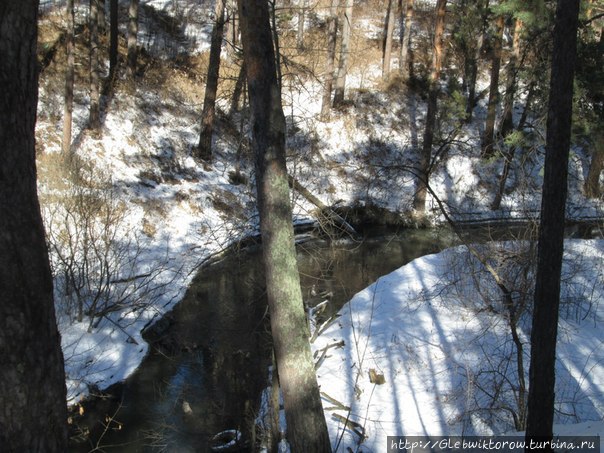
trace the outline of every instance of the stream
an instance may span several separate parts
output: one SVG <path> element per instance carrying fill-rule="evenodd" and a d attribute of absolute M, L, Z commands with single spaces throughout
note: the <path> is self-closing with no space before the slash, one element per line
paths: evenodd
<path fill-rule="evenodd" d="M 77 421 L 78 428 L 90 433 L 85 440 L 72 439 L 71 452 L 92 451 L 147 452 L 163 451 L 184 453 L 212 451 L 211 438 L 224 430 L 239 430 L 248 446 L 233 451 L 254 451 L 249 441 L 259 407 L 260 394 L 267 385 L 267 371 L 271 361 L 271 348 L 261 252 L 257 244 L 231 253 L 219 262 L 202 268 L 189 288 L 182 302 L 147 332 L 145 337 L 152 346 L 151 351 L 136 372 L 125 382 L 109 390 L 103 398 L 97 398 Z M 298 263 L 303 294 L 306 303 L 311 306 L 328 299 L 327 314 L 336 312 L 356 293 L 380 277 L 418 257 L 439 251 L 455 242 L 451 233 L 444 229 L 372 231 L 361 241 L 343 240 L 331 241 L 314 239 L 298 244 Z"/>

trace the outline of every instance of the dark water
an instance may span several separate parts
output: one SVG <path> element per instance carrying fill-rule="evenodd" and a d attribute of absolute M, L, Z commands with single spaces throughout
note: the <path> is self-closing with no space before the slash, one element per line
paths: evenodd
<path fill-rule="evenodd" d="M 181 303 L 149 335 L 152 351 L 135 374 L 122 385 L 114 389 L 108 398 L 95 401 L 77 424 L 91 431 L 90 438 L 78 446 L 75 442 L 71 451 L 89 451 L 98 445 L 104 451 L 135 452 L 159 451 L 176 452 L 210 452 L 210 438 L 223 430 L 238 429 L 249 444 L 240 451 L 249 451 L 250 428 L 257 414 L 260 393 L 267 384 L 267 369 L 271 362 L 270 338 L 260 249 L 253 247 L 234 254 L 200 272 Z M 327 313 L 334 313 L 357 292 L 383 275 L 420 256 L 436 252 L 452 243 L 451 234 L 444 230 L 414 230 L 395 233 L 374 232 L 362 241 L 340 241 L 332 244 L 318 239 L 298 245 L 298 260 L 303 294 L 306 302 L 311 305 L 328 299 Z"/>

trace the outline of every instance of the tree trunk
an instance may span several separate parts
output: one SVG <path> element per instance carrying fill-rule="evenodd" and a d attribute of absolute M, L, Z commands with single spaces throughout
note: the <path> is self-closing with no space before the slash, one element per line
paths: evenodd
<path fill-rule="evenodd" d="M 130 0 L 129 9 L 128 40 L 127 38 L 127 74 L 128 78 L 134 79 L 136 73 L 137 59 L 137 52 L 138 16 L 139 0 Z"/>
<path fill-rule="evenodd" d="M 564 236 L 568 165 L 571 133 L 573 88 L 579 6 L 579 0 L 558 0 L 556 14 L 550 81 L 545 163 L 538 248 L 538 253 L 531 338 L 530 376 L 526 440 L 551 440 L 553 435 L 555 368 L 556 348 L 560 291 L 560 283 Z M 553 451 L 549 448 L 542 451 Z"/>
<path fill-rule="evenodd" d="M 476 87 L 480 57 L 484 41 L 487 24 L 487 13 L 489 4 L 489 0 L 483 0 L 484 5 L 483 7 L 485 12 L 481 24 L 481 31 L 477 43 L 475 44 L 474 53 L 471 57 L 469 64 L 467 82 L 468 96 L 466 106 L 466 122 L 469 123 L 472 118 L 474 108 L 476 104 Z"/>
<path fill-rule="evenodd" d="M 110 74 L 110 78 L 114 77 L 117 66 L 118 58 L 118 23 L 119 19 L 118 14 L 118 0 L 110 0 L 110 45 L 109 52 Z"/>
<path fill-rule="evenodd" d="M 64 364 L 53 304 L 53 286 L 36 187 L 35 142 L 35 129 L 37 98 L 37 60 L 36 53 L 38 0 L 3 0 L 0 6 L 0 54 L 2 58 L 0 78 L 3 93 L 0 97 L 0 208 L 0 349 L 2 353 L 2 365 L 0 369 L 0 450 L 8 452 L 38 452 L 50 453 L 67 451 L 67 420 Z"/>
<path fill-rule="evenodd" d="M 246 81 L 245 78 L 245 65 L 243 61 L 242 61 L 235 86 L 233 92 L 229 113 L 231 117 L 235 112 L 239 111 L 239 105 Z"/>
<path fill-rule="evenodd" d="M 516 77 L 518 69 L 518 63 L 520 59 L 520 37 L 522 29 L 522 21 L 519 19 L 515 19 L 512 50 L 506 71 L 506 89 L 504 97 L 504 102 L 502 120 L 500 131 L 500 136 L 504 138 L 514 129 L 513 116 L 514 99 L 516 90 Z"/>
<path fill-rule="evenodd" d="M 443 58 L 443 39 L 445 26 L 446 4 L 447 0 L 438 0 L 436 7 L 435 28 L 433 51 L 433 55 L 429 82 L 430 84 L 425 128 L 423 137 L 423 141 L 419 165 L 417 172 L 417 178 L 416 191 L 413 202 L 414 211 L 421 217 L 425 214 L 427 187 L 429 177 L 432 155 L 432 148 L 434 137 L 434 129 L 436 120 L 437 106 L 437 102 L 439 90 L 439 82 Z"/>
<path fill-rule="evenodd" d="M 342 37 L 339 63 L 333 102 L 333 106 L 336 107 L 342 105 L 344 101 L 345 86 L 348 67 L 348 59 L 350 51 L 351 26 L 354 1 L 352 0 L 345 0 L 346 4 L 342 22 Z"/>
<path fill-rule="evenodd" d="M 281 105 L 281 95 L 277 80 L 275 58 L 269 20 L 268 3 L 263 0 L 239 0 L 239 7 L 244 55 L 252 114 L 253 148 L 256 158 L 256 181 L 267 289 L 274 349 L 285 408 L 288 440 L 293 452 L 326 452 L 331 451 L 321 400 L 308 339 L 309 333 L 306 321 L 296 261 L 285 153 L 285 119 Z"/>
<path fill-rule="evenodd" d="M 399 66 L 400 75 L 405 79 L 411 78 L 412 72 L 410 64 L 409 53 L 411 42 L 411 37 L 412 31 L 411 27 L 414 10 L 414 0 L 406 0 L 404 11 L 404 30 L 402 33 L 402 37 L 400 49 Z"/>
<path fill-rule="evenodd" d="M 499 103 L 499 76 L 501 63 L 502 47 L 502 39 L 504 27 L 504 16 L 498 16 L 496 23 L 496 28 L 493 43 L 491 70 L 489 97 L 485 127 L 482 145 L 482 153 L 483 157 L 491 157 L 494 153 L 494 137 L 497 107 Z"/>
<path fill-rule="evenodd" d="M 589 169 L 584 188 L 586 196 L 589 198 L 599 198 L 601 195 L 601 191 L 599 182 L 601 174 L 604 168 L 604 130 L 598 129 L 592 132 L 593 137 L 592 140 L 592 155 Z M 601 124 L 599 127 L 602 128 Z"/>
<path fill-rule="evenodd" d="M 63 130 L 62 139 L 62 150 L 65 155 L 69 154 L 71 148 L 72 126 L 73 109 L 74 71 L 74 0 L 67 0 L 65 15 L 66 29 L 67 27 L 65 43 L 66 59 L 64 102 Z"/>
<path fill-rule="evenodd" d="M 308 0 L 302 0 L 302 4 L 299 8 L 298 15 L 298 23 L 296 40 L 297 46 L 298 51 L 302 51 L 304 47 L 305 22 L 306 18 L 306 11 L 308 4 Z"/>
<path fill-rule="evenodd" d="M 215 108 L 219 76 L 220 62 L 224 28 L 225 6 L 224 0 L 216 0 L 215 7 L 213 32 L 212 30 L 210 53 L 203 109 L 201 123 L 201 130 L 197 153 L 199 158 L 209 163 L 212 158 L 212 140 L 215 118 Z"/>
<path fill-rule="evenodd" d="M 105 12 L 106 2 L 105 0 L 98 0 L 98 21 L 99 33 L 103 36 L 106 32 L 106 16 Z"/>
<path fill-rule="evenodd" d="M 99 49 L 98 15 L 99 7 L 99 0 L 90 0 L 90 18 L 89 22 L 90 30 L 90 99 L 89 122 L 89 127 L 93 130 L 98 130 L 100 127 L 100 72 Z"/>
<path fill-rule="evenodd" d="M 393 0 L 388 0 L 388 7 L 386 16 L 385 35 L 383 55 L 382 68 L 382 78 L 387 79 L 390 73 L 391 59 L 392 47 L 394 24 L 395 14 L 395 10 L 396 6 Z"/>
<path fill-rule="evenodd" d="M 331 0 L 330 13 L 328 20 L 327 32 L 328 36 L 327 45 L 327 54 L 325 78 L 323 90 L 322 104 L 320 117 L 321 121 L 328 121 L 330 116 L 331 104 L 331 97 L 334 78 L 335 58 L 336 54 L 337 34 L 338 21 L 337 16 L 338 0 Z"/>

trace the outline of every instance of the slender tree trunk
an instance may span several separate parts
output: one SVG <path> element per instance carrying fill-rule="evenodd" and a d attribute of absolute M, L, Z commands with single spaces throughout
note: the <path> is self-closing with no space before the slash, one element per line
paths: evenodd
<path fill-rule="evenodd" d="M 404 29 L 400 48 L 399 67 L 400 75 L 405 79 L 411 78 L 412 72 L 410 65 L 409 53 L 411 42 L 412 28 L 411 28 L 414 10 L 414 0 L 405 0 L 404 17 Z"/>
<path fill-rule="evenodd" d="M 118 58 L 118 23 L 119 19 L 118 14 L 118 0 L 110 0 L 110 46 L 109 51 L 110 73 L 110 78 L 114 77 L 117 66 Z"/>
<path fill-rule="evenodd" d="M 134 79 L 136 73 L 137 59 L 137 52 L 138 54 L 137 45 L 138 23 L 138 18 L 139 0 L 130 0 L 129 9 L 128 40 L 127 38 L 127 76 L 132 79 Z"/>
<path fill-rule="evenodd" d="M 516 146 L 512 146 L 508 148 L 508 152 L 504 156 L 504 166 L 499 179 L 498 190 L 491 205 L 491 210 L 496 210 L 500 209 L 502 199 L 504 194 L 507 181 L 516 150 Z M 523 112 L 516 129 L 518 131 L 522 131 L 526 123 L 528 117 L 528 113 L 535 93 L 535 83 L 531 80 L 526 98 Z"/>
<path fill-rule="evenodd" d="M 322 121 L 328 121 L 330 116 L 331 104 L 331 98 L 334 76 L 337 36 L 337 29 L 338 25 L 337 14 L 338 0 L 331 0 L 330 15 L 328 20 L 327 33 L 328 37 L 327 44 L 327 54 L 325 78 L 323 90 L 322 104 L 320 117 Z"/>
<path fill-rule="evenodd" d="M 592 133 L 592 155 L 589 169 L 584 188 L 586 196 L 590 198 L 599 198 L 601 195 L 600 183 L 599 182 L 601 174 L 604 168 L 604 130 L 601 129 L 602 125 L 599 126 L 601 127 Z"/>
<path fill-rule="evenodd" d="M 557 331 L 559 318 L 560 284 L 564 236 L 568 165 L 571 133 L 573 88 L 579 7 L 579 0 L 558 0 L 556 14 L 550 82 L 545 163 L 540 223 L 531 343 L 530 377 L 526 440 L 552 440 L 553 434 L 555 371 Z M 541 451 L 553 451 L 550 447 Z"/>
<path fill-rule="evenodd" d="M 430 84 L 425 128 L 423 137 L 423 141 L 419 165 L 417 172 L 417 178 L 416 191 L 413 202 L 413 206 L 417 215 L 422 216 L 425 214 L 427 187 L 430 171 L 432 155 L 432 148 L 434 137 L 434 129 L 436 120 L 437 106 L 437 102 L 439 90 L 439 82 L 443 58 L 443 39 L 445 26 L 446 4 L 447 0 L 438 0 L 436 7 L 435 27 L 432 64 L 431 65 Z"/>
<path fill-rule="evenodd" d="M 522 29 L 522 21 L 519 19 L 515 19 L 512 50 L 506 71 L 506 89 L 504 97 L 503 115 L 500 132 L 500 136 L 504 138 L 514 129 L 513 116 L 514 99 L 516 90 L 516 77 L 518 69 L 518 65 L 520 58 L 520 37 Z"/>
<path fill-rule="evenodd" d="M 89 127 L 93 130 L 98 130 L 100 127 L 100 72 L 99 49 L 98 10 L 99 12 L 99 0 L 90 0 L 90 76 L 90 98 Z"/>
<path fill-rule="evenodd" d="M 106 13 L 105 15 L 106 0 L 98 0 L 98 20 L 99 34 L 103 36 L 106 32 Z"/>
<path fill-rule="evenodd" d="M 229 115 L 233 116 L 232 115 L 239 110 L 239 106 L 244 87 L 246 82 L 245 77 L 245 65 L 243 61 L 241 64 L 238 76 L 233 92 L 229 114 Z"/>
<path fill-rule="evenodd" d="M 0 216 L 0 349 L 2 356 L 0 371 L 0 450 L 7 452 L 37 452 L 51 453 L 67 451 L 67 419 L 64 365 L 53 302 L 53 285 L 36 187 L 35 128 L 38 86 L 38 74 L 36 50 L 38 0 L 3 0 L 0 6 L 0 82 L 3 92 L 0 98 Z"/>
<path fill-rule="evenodd" d="M 333 106 L 336 107 L 342 105 L 344 101 L 345 88 L 348 65 L 348 61 L 350 50 L 351 29 L 354 0 L 344 0 L 346 1 L 342 24 L 342 35 L 340 57 L 334 95 Z"/>
<path fill-rule="evenodd" d="M 489 0 L 484 0 L 484 11 L 485 11 L 481 25 L 481 30 L 478 41 L 475 45 L 474 54 L 471 58 L 469 64 L 469 70 L 467 86 L 468 92 L 466 107 L 466 122 L 469 123 L 472 118 L 474 108 L 476 104 L 476 87 L 480 58 L 485 36 L 487 24 L 487 15 L 486 11 L 488 11 Z"/>
<path fill-rule="evenodd" d="M 302 0 L 302 4 L 299 8 L 298 15 L 298 21 L 297 34 L 296 38 L 297 48 L 299 51 L 303 50 L 304 46 L 305 23 L 306 17 L 306 12 L 308 5 L 308 0 Z"/>
<path fill-rule="evenodd" d="M 482 153 L 483 157 L 488 157 L 492 156 L 494 152 L 495 134 L 495 126 L 497 110 L 499 103 L 499 79 L 502 51 L 502 38 L 504 27 L 504 16 L 499 16 L 496 21 L 496 29 L 493 44 L 489 98 L 487 110 L 487 116 L 485 124 L 485 128 L 482 145 Z"/>
<path fill-rule="evenodd" d="M 210 55 L 208 69 L 201 124 L 201 130 L 197 153 L 199 158 L 208 162 L 212 160 L 212 141 L 215 118 L 215 108 L 219 76 L 220 62 L 224 28 L 225 6 L 224 0 L 216 0 L 214 16 L 214 24 L 211 39 Z"/>
<path fill-rule="evenodd" d="M 72 129 L 74 77 L 74 0 L 67 0 L 65 15 L 66 27 L 67 27 L 65 44 L 66 56 L 65 82 L 64 101 L 63 131 L 62 138 L 62 150 L 65 155 L 69 154 L 71 147 Z"/>
<path fill-rule="evenodd" d="M 383 55 L 382 68 L 382 78 L 387 79 L 390 73 L 391 59 L 393 36 L 394 25 L 395 19 L 395 10 L 396 6 L 393 0 L 389 0 L 386 18 L 385 35 Z"/>
<path fill-rule="evenodd" d="M 281 105 L 281 96 L 276 74 L 275 55 L 271 35 L 268 5 L 265 0 L 239 0 L 244 55 L 252 114 L 253 147 L 256 158 L 256 181 L 267 289 L 274 349 L 280 383 L 284 401 L 287 425 L 287 437 L 293 452 L 327 452 L 331 449 L 308 339 L 309 334 L 304 311 L 296 261 L 285 153 L 285 119 Z"/>

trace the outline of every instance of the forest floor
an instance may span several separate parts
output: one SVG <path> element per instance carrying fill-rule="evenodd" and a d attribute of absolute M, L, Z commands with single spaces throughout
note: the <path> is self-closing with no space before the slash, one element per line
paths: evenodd
<path fill-rule="evenodd" d="M 129 296 L 145 295 L 146 301 L 111 312 L 93 322 L 76 319 L 73 303 L 62 290 L 66 278 L 55 274 L 57 307 L 66 365 L 69 403 L 74 404 L 86 396 L 91 387 L 106 388 L 129 377 L 149 351 L 141 331 L 163 316 L 181 299 L 199 266 L 235 242 L 258 232 L 253 181 L 253 160 L 245 143 L 250 132 L 241 112 L 230 115 L 229 81 L 220 94 L 214 153 L 211 165 L 195 160 L 207 55 L 184 52 L 205 50 L 211 28 L 202 5 L 191 11 L 174 10 L 175 1 L 154 0 L 142 2 L 140 68 L 135 84 L 119 79 L 103 102 L 102 127 L 97 133 L 87 129 L 88 88 L 85 70 L 77 76 L 73 151 L 77 168 L 65 168 L 61 150 L 63 72 L 61 50 L 41 74 L 37 132 L 39 191 L 49 235 L 65 243 L 68 219 L 96 219 L 108 212 L 112 222 L 100 223 L 119 246 L 110 256 L 120 256 L 128 263 L 117 269 L 116 281 L 151 275 L 153 280 Z M 511 410 L 481 412 L 489 397 L 477 391 L 483 378 L 498 381 L 511 406 L 515 389 L 507 388 L 509 375 L 497 368 L 513 355 L 503 317 L 482 315 L 471 294 L 470 283 L 449 287 L 450 259 L 461 259 L 461 248 L 417 260 L 383 278 L 354 298 L 342 311 L 338 322 L 325 331 L 314 346 L 318 351 L 335 339 L 345 339 L 344 349 L 331 348 L 317 373 L 324 392 L 351 410 L 338 413 L 363 427 L 367 450 L 382 451 L 386 435 L 488 433 L 510 431 Z M 382 83 L 379 62 L 359 59 L 353 62 L 347 84 L 347 104 L 326 122 L 318 121 L 322 88 L 314 76 L 301 71 L 283 81 L 283 102 L 288 125 L 288 165 L 291 174 L 326 205 L 334 207 L 375 207 L 392 212 L 401 224 L 413 226 L 410 215 L 414 184 L 411 171 L 421 139 L 426 100 L 396 79 Z M 512 167 L 500 210 L 490 209 L 503 165 L 502 158 L 481 159 L 479 139 L 486 109 L 481 99 L 472 120 L 436 160 L 431 185 L 456 221 L 486 222 L 536 218 L 539 211 L 544 149 L 541 145 L 523 149 Z M 604 242 L 600 241 L 570 241 L 567 248 L 568 261 L 586 264 L 571 275 L 585 291 L 592 290 L 589 308 L 581 298 L 570 317 L 561 321 L 559 422 L 575 423 L 604 417 L 604 338 L 601 334 Z M 567 215 L 570 220 L 594 220 L 604 218 L 604 202 L 583 197 L 582 185 L 590 161 L 583 148 L 572 148 Z M 334 445 L 343 431 L 342 445 L 355 446 L 359 439 L 330 409 L 325 409 Z M 315 221 L 316 207 L 293 191 L 294 222 Z M 92 196 L 103 199 L 103 208 L 94 214 L 81 207 L 60 209 L 74 199 L 90 200 Z M 188 18 L 178 23 L 178 38 L 158 25 L 164 17 Z M 371 35 L 381 18 L 360 18 L 357 33 Z M 444 222 L 435 199 L 428 198 L 428 224 Z M 225 75 L 236 75 L 235 57 L 223 57 Z M 476 368 L 485 355 L 494 359 L 491 373 Z M 369 382 L 369 369 L 385 377 L 382 385 Z M 63 264 L 53 249 L 52 257 L 55 270 Z M 539 123 L 530 131 L 534 137 L 544 133 Z M 441 136 L 447 137 L 447 121 L 443 118 Z M 180 58 L 161 58 L 166 49 Z M 579 289 L 570 285 L 569 301 Z M 72 183 L 74 170 L 80 183 Z"/>

